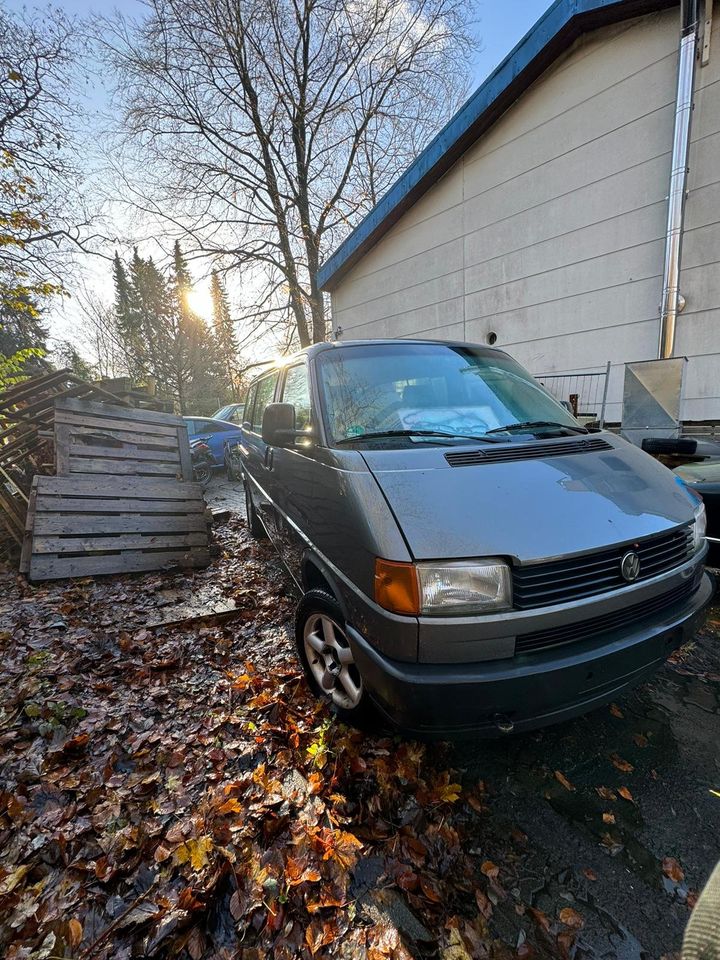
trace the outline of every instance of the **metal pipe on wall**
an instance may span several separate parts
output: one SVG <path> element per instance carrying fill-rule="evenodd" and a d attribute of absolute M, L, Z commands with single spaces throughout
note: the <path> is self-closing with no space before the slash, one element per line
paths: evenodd
<path fill-rule="evenodd" d="M 681 0 L 681 32 L 669 197 L 664 261 L 658 357 L 664 359 L 671 357 L 674 351 L 677 318 L 680 296 L 679 283 L 690 136 L 699 17 L 698 10 L 699 0 Z"/>

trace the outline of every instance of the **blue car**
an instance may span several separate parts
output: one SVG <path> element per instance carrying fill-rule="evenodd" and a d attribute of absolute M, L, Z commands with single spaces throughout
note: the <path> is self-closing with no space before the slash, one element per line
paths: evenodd
<path fill-rule="evenodd" d="M 241 431 L 238 425 L 218 419 L 197 417 L 184 417 L 187 427 L 190 441 L 197 437 L 205 437 L 213 456 L 214 466 L 222 467 L 224 463 L 224 445 L 227 440 L 239 440 L 241 436 Z"/>

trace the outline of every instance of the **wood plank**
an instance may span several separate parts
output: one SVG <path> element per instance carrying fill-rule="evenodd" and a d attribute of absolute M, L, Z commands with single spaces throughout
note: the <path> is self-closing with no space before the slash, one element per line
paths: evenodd
<path fill-rule="evenodd" d="M 206 508 L 205 500 L 168 500 L 123 498 L 115 499 L 55 497 L 45 496 L 37 503 L 37 512 L 47 512 L 58 513 L 65 512 L 110 514 L 114 513 L 153 514 L 173 514 L 204 513 Z"/>
<path fill-rule="evenodd" d="M 207 522 L 204 514 L 193 514 L 182 516 L 161 514 L 156 516 L 146 515 L 118 514 L 103 516 L 95 514 L 73 514 L 59 513 L 55 514 L 37 511 L 33 531 L 34 537 L 46 535 L 76 535 L 136 533 L 149 533 L 160 534 L 174 532 L 188 533 L 207 530 Z M 38 502 L 42 495 L 38 494 Z"/>
<path fill-rule="evenodd" d="M 87 438 L 99 442 L 104 439 L 108 440 L 106 445 L 111 445 L 111 441 L 117 441 L 124 444 L 133 444 L 143 449 L 171 450 L 176 451 L 178 448 L 177 435 L 172 436 L 141 434 L 131 430 L 121 430 L 87 427 L 85 425 L 67 424 L 70 431 L 71 443 L 82 442 L 83 438 Z"/>
<path fill-rule="evenodd" d="M 55 450 L 56 472 L 57 476 L 67 476 L 70 472 L 70 461 L 69 457 L 70 441 L 70 433 L 67 425 L 59 424 L 55 423 Z"/>
<path fill-rule="evenodd" d="M 179 481 L 179 463 L 169 464 L 143 461 L 131 459 L 124 460 L 116 459 L 115 460 L 90 457 L 79 458 L 75 457 L 70 460 L 70 474 L 98 474 L 102 475 L 142 477 L 147 476 L 176 477 Z"/>
<path fill-rule="evenodd" d="M 105 459 L 133 459 L 139 461 L 156 461 L 172 464 L 177 472 L 180 462 L 178 449 L 161 451 L 140 449 L 136 446 L 128 445 L 121 447 L 110 447 L 88 444 L 71 443 L 69 447 L 70 457 L 75 458 L 97 457 Z"/>
<path fill-rule="evenodd" d="M 178 453 L 181 465 L 181 473 L 184 480 L 191 481 L 193 476 L 192 462 L 190 450 L 188 433 L 186 425 L 177 428 L 177 435 Z"/>
<path fill-rule="evenodd" d="M 28 504 L 19 565 L 19 571 L 26 574 L 29 570 L 32 551 L 33 529 L 35 517 L 35 509 L 37 497 L 37 478 L 33 478 Z"/>
<path fill-rule="evenodd" d="M 32 546 L 32 554 L 48 554 L 86 553 L 125 550 L 144 550 L 161 548 L 178 550 L 189 547 L 206 547 L 208 543 L 208 532 L 155 535 L 128 534 L 115 536 L 81 537 L 41 536 L 35 535 Z"/>
<path fill-rule="evenodd" d="M 130 551 L 113 555 L 68 558 L 39 555 L 32 555 L 29 578 L 33 581 L 51 579 L 137 572 L 151 570 L 207 566 L 210 561 L 209 550 L 193 548 L 186 552 L 172 551 L 165 553 L 147 553 Z"/>
<path fill-rule="evenodd" d="M 143 434 L 170 437 L 176 437 L 178 428 L 174 426 L 159 425 L 143 423 L 131 424 L 126 420 L 86 416 L 86 417 L 65 411 L 55 410 L 55 422 L 85 427 L 94 427 L 104 429 L 124 430 L 134 435 L 139 433 Z"/>
<path fill-rule="evenodd" d="M 118 498 L 138 496 L 143 499 L 202 499 L 202 485 L 158 478 L 100 476 L 96 477 L 61 477 L 39 476 L 38 481 L 38 492 L 58 496 L 101 498 L 105 497 Z"/>
<path fill-rule="evenodd" d="M 117 419 L 129 420 L 134 424 L 138 422 L 175 427 L 183 424 L 182 417 L 177 415 L 133 407 L 120 406 L 110 403 L 100 403 L 92 401 L 69 399 L 63 397 L 57 401 L 55 409 L 92 417 L 111 417 Z"/>

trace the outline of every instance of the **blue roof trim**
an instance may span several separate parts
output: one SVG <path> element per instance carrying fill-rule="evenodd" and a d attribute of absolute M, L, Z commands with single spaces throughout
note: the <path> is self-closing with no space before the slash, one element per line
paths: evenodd
<path fill-rule="evenodd" d="M 556 0 L 501 63 L 471 96 L 317 272 L 317 284 L 322 289 L 331 290 L 342 277 L 431 185 L 437 181 L 468 148 L 575 39 L 588 30 L 675 5 L 678 0 Z"/>

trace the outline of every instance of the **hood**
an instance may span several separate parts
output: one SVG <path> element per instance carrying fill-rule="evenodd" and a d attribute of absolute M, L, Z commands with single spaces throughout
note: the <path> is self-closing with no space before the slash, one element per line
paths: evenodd
<path fill-rule="evenodd" d="M 521 444 L 533 457 L 525 460 L 521 449 L 516 450 L 518 460 L 492 462 L 452 467 L 444 456 L 451 452 L 468 453 L 469 447 L 418 447 L 412 449 L 363 451 L 363 456 L 394 513 L 414 560 L 503 556 L 523 562 L 577 554 L 652 535 L 693 520 L 693 498 L 668 469 L 636 447 L 615 436 L 602 433 L 608 449 L 537 457 L 539 440 Z M 562 449 L 557 440 L 547 448 Z M 568 440 L 568 448 L 580 445 Z M 497 448 L 482 447 L 484 453 Z"/>

